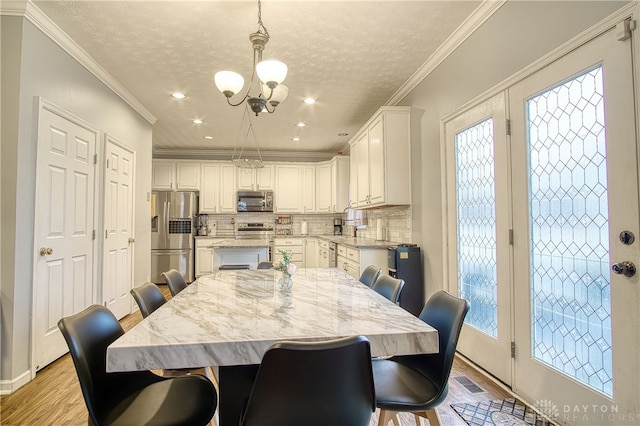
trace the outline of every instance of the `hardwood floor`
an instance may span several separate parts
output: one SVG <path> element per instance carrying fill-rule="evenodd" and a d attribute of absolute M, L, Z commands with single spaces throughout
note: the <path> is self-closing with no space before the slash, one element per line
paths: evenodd
<path fill-rule="evenodd" d="M 36 378 L 12 394 L 0 396 L 0 425 L 35 425 L 39 426 L 50 425 L 87 425 L 87 413 L 71 357 L 67 354 L 54 362 L 37 373 Z M 449 394 L 446 400 L 438 409 L 443 425 L 448 426 L 467 425 L 448 404 L 454 403 L 509 398 L 509 394 L 462 361 L 456 360 L 451 374 Z M 466 376 L 487 392 L 472 394 L 455 380 L 453 376 Z M 122 319 L 121 323 L 126 332 L 142 319 L 138 311 Z M 416 425 L 411 414 L 400 414 L 400 421 L 402 426 Z M 377 425 L 378 409 L 372 418 L 371 425 Z M 421 424 L 428 425 L 427 421 L 423 419 Z M 164 287 L 162 292 L 169 293 Z"/>

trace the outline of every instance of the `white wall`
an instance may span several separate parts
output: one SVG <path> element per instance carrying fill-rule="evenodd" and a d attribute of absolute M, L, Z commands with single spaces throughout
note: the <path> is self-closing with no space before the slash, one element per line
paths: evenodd
<path fill-rule="evenodd" d="M 150 247 L 149 204 L 147 194 L 151 187 L 151 159 L 152 125 L 27 20 L 21 17 L 2 16 L 2 108 L 17 111 L 17 117 L 9 117 L 8 124 L 17 127 L 17 132 L 5 132 L 3 121 L 2 146 L 2 268 L 2 357 L 0 377 L 4 384 L 31 370 L 31 312 L 33 281 L 33 235 L 36 169 L 37 97 L 41 97 L 74 114 L 101 129 L 99 154 L 104 148 L 104 134 L 108 133 L 136 151 L 135 177 L 136 181 L 135 224 L 134 283 L 143 283 L 150 272 Z M 5 80 L 5 59 L 15 65 L 18 56 L 19 77 L 13 74 Z M 14 89 L 19 85 L 19 99 L 8 98 L 5 105 L 5 89 Z M 97 293 L 94 301 L 102 303 L 102 295 Z M 5 40 L 10 40 L 11 48 L 5 51 Z M 101 263 L 102 259 L 97 255 L 97 261 Z"/>
<path fill-rule="evenodd" d="M 628 3 L 612 1 L 508 1 L 398 104 L 414 108 L 412 119 L 412 163 L 413 241 L 424 249 L 426 296 L 439 289 L 448 287 L 443 281 L 443 261 L 441 171 L 440 158 L 440 119 L 509 77 Z"/>

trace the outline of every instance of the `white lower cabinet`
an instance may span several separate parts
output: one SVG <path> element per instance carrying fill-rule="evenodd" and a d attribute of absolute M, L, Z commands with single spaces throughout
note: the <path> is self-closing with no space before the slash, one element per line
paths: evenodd
<path fill-rule="evenodd" d="M 304 264 L 306 268 L 314 268 L 318 267 L 318 257 L 319 253 L 318 248 L 318 240 L 315 238 L 304 238 Z"/>
<path fill-rule="evenodd" d="M 388 274 L 388 269 L 387 248 L 355 248 L 342 245 L 338 245 L 337 250 L 337 267 L 346 272 L 354 278 L 358 279 L 366 267 L 370 265 L 374 265 L 381 269 L 383 274 Z"/>
<path fill-rule="evenodd" d="M 274 244 L 275 250 L 273 254 L 273 259 L 276 264 L 282 260 L 282 256 L 278 250 L 282 250 L 291 253 L 291 262 L 295 264 L 299 268 L 305 268 L 304 238 L 274 238 Z"/>
<path fill-rule="evenodd" d="M 317 267 L 326 268 L 330 267 L 329 252 L 329 242 L 318 238 L 318 252 Z"/>

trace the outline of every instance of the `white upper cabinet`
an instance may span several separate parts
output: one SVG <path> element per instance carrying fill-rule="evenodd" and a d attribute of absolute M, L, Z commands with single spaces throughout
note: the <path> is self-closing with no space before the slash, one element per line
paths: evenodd
<path fill-rule="evenodd" d="M 350 161 L 348 157 L 336 156 L 331 160 L 331 211 L 334 213 L 342 213 L 349 205 L 349 193 Z"/>
<path fill-rule="evenodd" d="M 302 183 L 302 213 L 316 213 L 316 169 L 315 165 L 301 165 Z"/>
<path fill-rule="evenodd" d="M 202 175 L 199 200 L 199 207 L 200 213 L 206 213 L 210 214 L 219 213 L 235 213 L 237 208 L 236 191 L 236 166 L 232 164 L 218 163 L 204 163 L 200 166 Z"/>
<path fill-rule="evenodd" d="M 237 168 L 237 190 L 274 190 L 274 165 L 264 165 L 264 167 L 255 169 L 249 168 Z"/>
<path fill-rule="evenodd" d="M 300 165 L 289 164 L 287 165 L 275 165 L 276 177 L 276 187 L 274 190 L 275 203 L 274 210 L 278 213 L 300 213 L 302 210 L 302 174 Z"/>
<path fill-rule="evenodd" d="M 184 191 L 195 191 L 199 190 L 200 182 L 200 164 L 191 162 L 178 162 L 174 160 L 153 160 L 152 189 L 157 190 Z"/>
<path fill-rule="evenodd" d="M 410 147 L 410 107 L 382 107 L 367 123 L 351 142 L 351 155 L 356 157 L 350 162 L 357 170 L 352 169 L 350 175 L 351 207 L 360 208 L 378 207 L 384 205 L 408 205 L 411 201 L 411 170 Z"/>
<path fill-rule="evenodd" d="M 316 165 L 316 181 L 315 188 L 316 210 L 317 213 L 331 213 L 332 204 L 331 195 L 332 195 L 331 164 L 327 163 L 325 164 Z"/>

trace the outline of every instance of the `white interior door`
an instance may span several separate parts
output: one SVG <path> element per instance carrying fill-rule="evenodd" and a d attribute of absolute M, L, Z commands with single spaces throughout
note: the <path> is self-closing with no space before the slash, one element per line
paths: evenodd
<path fill-rule="evenodd" d="M 447 187 L 448 256 L 450 291 L 469 301 L 471 306 L 458 343 L 458 351 L 481 366 L 507 384 L 511 384 L 511 297 L 509 229 L 510 221 L 508 159 L 504 92 L 500 94 L 445 123 L 445 144 L 447 179 L 451 184 Z"/>
<path fill-rule="evenodd" d="M 57 322 L 63 317 L 77 313 L 92 303 L 94 287 L 93 269 L 94 265 L 94 195 L 95 169 L 94 158 L 97 142 L 97 129 L 41 100 L 39 109 L 37 155 L 34 245 L 35 254 L 34 267 L 34 353 L 35 371 L 39 370 L 68 351 L 66 344 L 57 326 Z"/>
<path fill-rule="evenodd" d="M 106 139 L 104 221 L 105 227 L 103 277 L 103 297 L 107 307 L 112 311 L 117 318 L 121 318 L 131 313 L 131 297 L 129 292 L 132 287 L 133 267 L 132 263 L 134 238 L 133 221 L 133 208 L 134 192 L 133 187 L 134 153 L 107 135 Z"/>
<path fill-rule="evenodd" d="M 612 266 L 627 261 L 639 265 L 638 158 L 634 111 L 631 53 L 631 40 L 617 41 L 612 30 L 543 69 L 510 89 L 514 187 L 523 189 L 514 193 L 515 328 L 517 341 L 514 388 L 520 394 L 537 403 L 557 420 L 570 424 L 635 424 L 640 418 L 640 393 L 639 320 L 640 287 L 637 273 L 630 277 L 612 272 Z M 625 236 L 625 231 L 635 235 L 635 242 Z"/>

